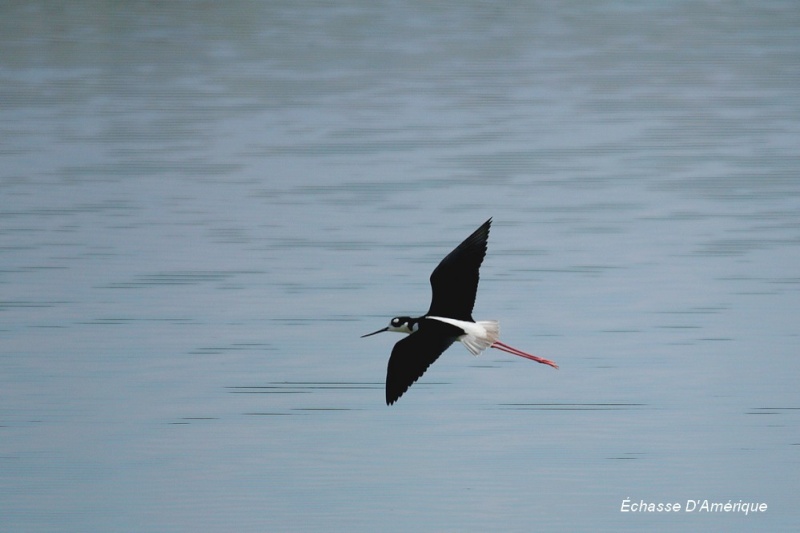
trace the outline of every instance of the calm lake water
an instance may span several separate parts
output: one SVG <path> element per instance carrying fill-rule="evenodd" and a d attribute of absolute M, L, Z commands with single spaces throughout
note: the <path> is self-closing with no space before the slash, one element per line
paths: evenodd
<path fill-rule="evenodd" d="M 86 3 L 3 2 L 0 11 L 0 530 L 9 532 L 424 531 L 790 531 L 800 525 L 800 329 L 800 10 L 795 2 L 600 2 L 538 3 L 362 2 Z M 442 257 L 490 216 L 495 217 L 474 316 L 501 320 L 505 342 L 559 362 L 559 371 L 493 350 L 477 358 L 454 345 L 392 408 L 384 404 L 383 381 L 395 334 L 359 339 L 400 314 L 420 315 L 429 305 L 428 275 Z M 764 512 L 701 511 L 703 503 L 766 503 Z M 620 512 L 626 501 L 683 505 L 679 512 Z"/>

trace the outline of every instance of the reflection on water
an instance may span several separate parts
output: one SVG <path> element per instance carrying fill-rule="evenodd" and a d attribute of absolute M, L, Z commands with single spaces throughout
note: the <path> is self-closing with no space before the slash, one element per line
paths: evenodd
<path fill-rule="evenodd" d="M 800 246 L 799 20 L 790 3 L 541 5 L 334 3 L 110 5 L 89 1 L 57 7 L 43 2 L 9 2 L 0 6 L 0 159 L 0 516 L 8 531 L 345 531 L 788 530 L 797 523 L 798 331 Z M 396 406 L 384 406 L 383 381 L 393 338 L 366 345 L 358 337 L 392 316 L 421 314 L 428 307 L 430 270 L 469 230 L 490 216 L 495 216 L 474 316 L 500 319 L 507 340 L 561 363 L 557 374 L 500 355 L 448 350 Z M 767 501 L 770 511 L 760 515 L 622 516 L 618 506 L 625 497 L 667 502 L 694 499 Z"/>

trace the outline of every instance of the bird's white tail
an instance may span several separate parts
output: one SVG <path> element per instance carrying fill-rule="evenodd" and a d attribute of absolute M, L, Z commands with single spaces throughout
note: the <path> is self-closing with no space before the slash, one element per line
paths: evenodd
<path fill-rule="evenodd" d="M 499 322 L 495 320 L 488 321 L 477 321 L 476 324 L 485 330 L 478 334 L 471 332 L 461 337 L 460 340 L 475 357 L 483 351 L 493 345 L 499 339 Z"/>

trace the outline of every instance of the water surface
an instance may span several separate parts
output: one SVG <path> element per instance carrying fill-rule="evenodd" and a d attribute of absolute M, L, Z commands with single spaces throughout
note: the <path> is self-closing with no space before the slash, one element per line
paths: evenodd
<path fill-rule="evenodd" d="M 610 2 L 562 5 L 402 4 L 353 1 L 328 5 L 283 2 L 188 5 L 12 2 L 0 8 L 0 159 L 0 529 L 12 531 L 488 531 L 792 530 L 800 520 L 794 495 L 798 489 L 800 222 L 800 14 L 792 2 L 637 4 Z M 382 402 L 386 361 L 397 336 L 358 337 L 395 317 L 427 310 L 429 272 L 448 251 L 491 215 L 495 218 L 474 316 L 501 320 L 505 342 L 558 361 L 558 371 L 497 352 L 475 357 L 454 346 L 390 409 Z M 620 513 L 625 498 L 638 502 L 766 502 L 764 513 Z"/>

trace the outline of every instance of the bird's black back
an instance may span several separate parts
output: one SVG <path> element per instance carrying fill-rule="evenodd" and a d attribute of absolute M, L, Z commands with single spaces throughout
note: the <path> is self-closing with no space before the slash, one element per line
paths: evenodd
<path fill-rule="evenodd" d="M 462 320 L 473 321 L 471 314 L 474 306 L 479 279 L 479 269 L 486 254 L 489 231 L 492 220 L 491 217 L 443 259 L 432 273 L 430 279 L 433 294 L 430 308 L 426 315 L 447 317 Z"/>

